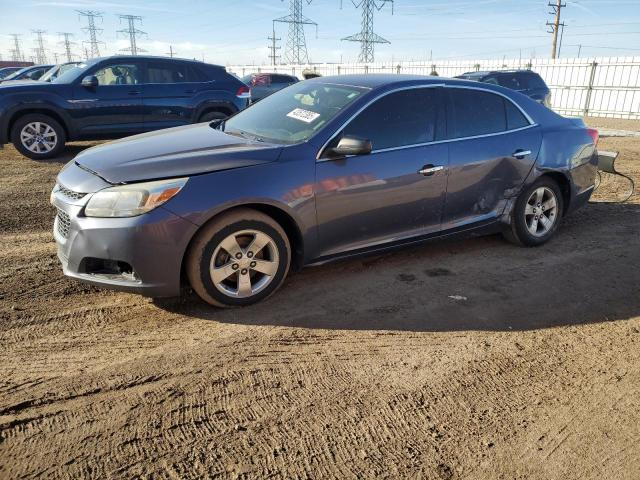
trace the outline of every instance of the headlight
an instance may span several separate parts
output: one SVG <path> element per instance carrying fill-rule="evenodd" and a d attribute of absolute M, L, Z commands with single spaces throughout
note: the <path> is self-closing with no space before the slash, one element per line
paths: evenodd
<path fill-rule="evenodd" d="M 112 187 L 99 191 L 92 195 L 85 208 L 85 215 L 91 217 L 132 217 L 148 212 L 165 203 L 179 192 L 187 182 L 188 178 L 180 178 Z"/>

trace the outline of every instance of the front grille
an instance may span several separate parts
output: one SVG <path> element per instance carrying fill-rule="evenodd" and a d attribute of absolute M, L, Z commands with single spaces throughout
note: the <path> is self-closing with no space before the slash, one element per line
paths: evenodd
<path fill-rule="evenodd" d="M 57 228 L 58 232 L 62 237 L 67 238 L 69 234 L 70 224 L 70 216 L 65 212 L 59 209 L 58 208 L 57 217 Z"/>
<path fill-rule="evenodd" d="M 83 198 L 83 197 L 87 195 L 86 193 L 76 192 L 71 190 L 67 188 L 62 185 L 58 184 L 58 192 L 59 192 L 66 197 L 73 200 L 79 200 Z"/>

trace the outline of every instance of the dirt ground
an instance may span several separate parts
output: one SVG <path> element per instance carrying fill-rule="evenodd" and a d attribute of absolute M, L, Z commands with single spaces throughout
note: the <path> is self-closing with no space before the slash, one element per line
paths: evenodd
<path fill-rule="evenodd" d="M 222 311 L 209 308 L 192 296 L 176 301 L 155 302 L 133 295 L 103 291 L 63 279 L 50 232 L 54 215 L 47 198 L 63 161 L 35 162 L 21 157 L 9 146 L 0 155 L 0 478 L 246 478 L 629 479 L 640 477 L 640 194 L 626 204 L 606 203 L 624 194 L 625 184 L 606 177 L 592 204 L 565 220 L 556 238 L 545 246 L 528 250 L 507 244 L 498 236 L 435 243 L 390 254 L 307 269 L 290 277 L 278 294 L 262 304 L 239 310 Z M 599 147 L 622 151 L 619 168 L 640 180 L 640 138 L 606 138 Z M 640 129 L 640 122 L 616 122 L 616 128 Z M 78 144 L 66 159 L 84 148 Z"/>

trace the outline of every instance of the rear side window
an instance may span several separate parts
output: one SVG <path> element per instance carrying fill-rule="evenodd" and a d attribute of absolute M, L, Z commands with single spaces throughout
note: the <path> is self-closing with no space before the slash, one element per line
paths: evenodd
<path fill-rule="evenodd" d="M 449 89 L 452 122 L 453 128 L 449 135 L 450 138 L 459 138 L 490 134 L 523 127 L 529 125 L 528 120 L 512 102 L 499 95 L 483 91 L 468 89 Z"/>
<path fill-rule="evenodd" d="M 532 72 L 528 72 L 527 74 L 521 74 L 527 78 L 528 88 L 533 89 L 546 89 L 547 86 L 541 77 L 536 73 Z"/>
<path fill-rule="evenodd" d="M 501 74 L 497 76 L 498 84 L 501 86 L 514 90 L 522 90 L 527 88 L 520 78 L 514 74 Z"/>
<path fill-rule="evenodd" d="M 148 64 L 147 71 L 148 83 L 156 84 L 177 83 L 182 83 L 186 82 L 186 65 L 181 63 L 155 62 L 151 62 Z"/>
<path fill-rule="evenodd" d="M 287 84 L 294 83 L 294 81 L 291 77 L 284 75 L 271 75 L 271 82 L 275 84 Z"/>
<path fill-rule="evenodd" d="M 438 121 L 438 92 L 433 88 L 405 90 L 387 95 L 373 103 L 362 112 L 344 129 L 343 134 L 368 139 L 372 142 L 373 149 L 378 150 L 406 146 L 434 141 L 436 137 L 436 128 Z"/>

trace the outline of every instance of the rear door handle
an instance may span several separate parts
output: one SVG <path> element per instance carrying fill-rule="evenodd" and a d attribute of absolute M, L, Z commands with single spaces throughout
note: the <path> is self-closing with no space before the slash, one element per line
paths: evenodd
<path fill-rule="evenodd" d="M 425 165 L 422 169 L 417 172 L 425 176 L 430 176 L 434 174 L 439 171 L 443 170 L 444 166 L 435 166 L 431 164 L 427 164 L 429 165 Z"/>
<path fill-rule="evenodd" d="M 129 95 L 138 95 L 142 92 L 133 90 L 128 92 Z"/>
<path fill-rule="evenodd" d="M 531 155 L 532 152 L 530 150 L 526 150 L 518 149 L 511 155 L 517 159 L 522 159 L 529 155 Z"/>
<path fill-rule="evenodd" d="M 192 89 L 188 90 L 185 90 L 185 93 L 188 94 L 192 94 L 196 92 L 196 90 Z"/>

